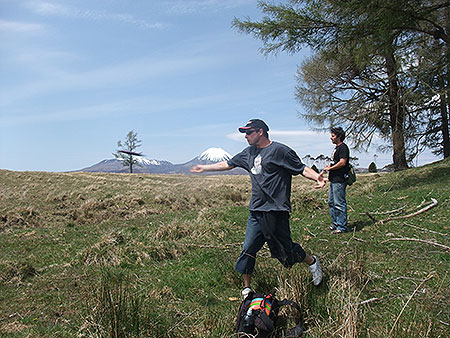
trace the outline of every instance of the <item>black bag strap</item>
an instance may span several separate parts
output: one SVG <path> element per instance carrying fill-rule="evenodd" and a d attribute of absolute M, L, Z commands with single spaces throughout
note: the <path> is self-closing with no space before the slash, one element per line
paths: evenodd
<path fill-rule="evenodd" d="M 283 300 L 278 302 L 278 304 L 277 309 L 283 306 L 288 305 L 294 307 L 300 314 L 301 312 L 300 306 L 295 302 L 291 300 L 285 299 Z"/>
<path fill-rule="evenodd" d="M 301 316 L 301 309 L 299 305 L 295 302 L 291 300 L 285 299 L 283 300 L 278 302 L 277 306 L 277 310 L 283 306 L 287 305 L 291 306 L 297 310 L 299 312 L 300 316 L 299 322 L 297 323 L 295 327 L 291 328 L 289 331 L 290 335 L 288 336 L 296 337 L 300 337 L 300 336 L 303 332 L 303 324 Z"/>

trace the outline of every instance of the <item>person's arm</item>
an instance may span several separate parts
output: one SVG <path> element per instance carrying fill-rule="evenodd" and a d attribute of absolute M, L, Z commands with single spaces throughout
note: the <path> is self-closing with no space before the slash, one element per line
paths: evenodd
<path fill-rule="evenodd" d="M 223 162 L 212 163 L 214 164 L 200 165 L 202 164 L 196 165 L 190 169 L 190 172 L 195 173 L 201 173 L 207 171 L 224 171 L 233 169 L 235 167 L 228 165 L 228 161 L 221 161 Z"/>
<path fill-rule="evenodd" d="M 311 180 L 315 180 L 317 183 L 318 184 L 313 187 L 316 188 L 322 188 L 325 186 L 326 182 L 326 181 L 323 176 L 323 171 L 319 173 L 318 173 L 312 169 L 306 166 L 305 167 L 302 173 L 302 176 Z"/>
<path fill-rule="evenodd" d="M 347 164 L 348 159 L 346 158 L 341 158 L 336 164 L 332 165 L 331 164 L 326 166 L 324 169 L 325 171 L 336 170 L 337 170 L 343 167 Z"/>

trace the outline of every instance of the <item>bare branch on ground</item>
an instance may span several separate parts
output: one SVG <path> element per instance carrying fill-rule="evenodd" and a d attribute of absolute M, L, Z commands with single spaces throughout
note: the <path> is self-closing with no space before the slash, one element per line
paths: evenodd
<path fill-rule="evenodd" d="M 384 241 L 381 243 L 385 243 L 391 241 L 412 241 L 424 243 L 432 245 L 448 250 L 450 250 L 450 247 L 442 244 L 431 241 L 414 238 L 411 238 L 402 237 L 398 238 L 391 238 Z"/>
<path fill-rule="evenodd" d="M 438 205 L 438 201 L 436 199 L 432 198 L 431 199 L 431 203 L 425 207 L 415 212 L 408 214 L 400 216 L 395 216 L 391 217 L 381 220 L 377 221 L 375 217 L 372 216 L 369 212 L 365 212 L 366 215 L 375 223 L 379 223 L 381 224 L 389 222 L 389 221 L 413 217 L 423 213 Z M 422 204 L 417 207 L 423 206 L 423 202 Z"/>

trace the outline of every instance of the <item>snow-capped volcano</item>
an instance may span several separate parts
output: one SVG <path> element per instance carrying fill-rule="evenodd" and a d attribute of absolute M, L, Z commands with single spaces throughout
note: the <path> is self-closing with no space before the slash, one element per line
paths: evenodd
<path fill-rule="evenodd" d="M 141 165 L 160 165 L 164 163 L 165 162 L 153 159 L 148 159 L 143 157 L 133 156 L 133 159 L 136 160 L 137 163 Z M 123 161 L 125 159 L 119 158 L 118 159 L 119 161 Z"/>
<path fill-rule="evenodd" d="M 214 162 L 218 162 L 230 159 L 232 156 L 224 150 L 221 148 L 215 148 L 213 147 L 206 150 L 202 153 L 200 155 L 198 158 L 200 160 L 204 160 Z"/>
<path fill-rule="evenodd" d="M 133 172 L 136 173 L 172 174 L 191 174 L 189 169 L 198 164 L 209 164 L 224 161 L 233 157 L 231 155 L 221 148 L 209 148 L 191 160 L 181 164 L 173 164 L 167 161 L 162 161 L 154 159 L 147 159 L 143 157 L 133 156 L 133 159 L 137 160 L 138 164 L 133 167 Z M 78 171 L 91 172 L 127 173 L 129 170 L 129 166 L 123 166 L 123 159 L 114 159 L 108 159 Z M 247 174 L 246 170 L 239 168 L 235 168 L 229 171 L 216 172 L 213 174 Z"/>

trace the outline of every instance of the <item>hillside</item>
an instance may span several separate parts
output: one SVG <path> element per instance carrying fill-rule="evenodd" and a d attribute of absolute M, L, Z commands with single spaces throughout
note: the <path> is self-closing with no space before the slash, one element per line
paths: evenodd
<path fill-rule="evenodd" d="M 251 181 L 245 175 L 216 176 L 137 174 L 16 172 L 1 170 L 0 175 L 0 282 L 0 334 L 8 337 L 232 337 L 242 280 L 233 270 L 244 235 Z M 349 219 L 353 233 L 332 236 L 328 230 L 329 218 L 326 200 L 327 190 L 313 190 L 313 183 L 299 176 L 293 179 L 293 210 L 291 218 L 292 237 L 321 258 L 325 276 L 323 284 L 314 289 L 308 270 L 302 264 L 286 270 L 264 249 L 258 258 L 253 287 L 262 292 L 276 291 L 279 297 L 293 299 L 301 305 L 307 330 L 303 337 L 446 337 L 450 331 L 450 254 L 450 160 L 444 160 L 430 165 L 401 172 L 359 175 L 356 183 L 348 189 Z M 433 198 L 439 203 L 432 208 Z"/>

